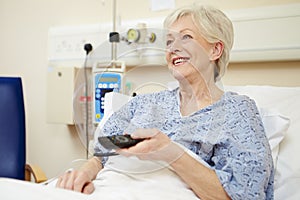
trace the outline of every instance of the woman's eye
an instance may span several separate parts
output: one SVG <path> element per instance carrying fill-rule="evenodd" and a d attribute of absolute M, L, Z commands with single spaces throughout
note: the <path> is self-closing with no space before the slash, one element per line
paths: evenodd
<path fill-rule="evenodd" d="M 166 46 L 170 46 L 172 44 L 173 40 L 167 40 L 166 42 Z"/>
<path fill-rule="evenodd" d="M 182 40 L 192 39 L 193 37 L 190 35 L 186 34 L 182 36 Z"/>

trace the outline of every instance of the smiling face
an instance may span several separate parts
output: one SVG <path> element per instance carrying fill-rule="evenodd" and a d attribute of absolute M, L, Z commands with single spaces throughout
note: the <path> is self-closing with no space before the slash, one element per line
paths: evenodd
<path fill-rule="evenodd" d="M 168 27 L 170 31 L 168 31 L 166 38 L 166 47 L 167 49 L 166 58 L 168 65 L 169 70 L 170 70 L 175 78 L 179 81 L 183 79 L 188 81 L 190 83 L 204 78 L 205 80 L 213 78 L 214 68 L 210 66 L 211 60 L 208 56 L 212 53 L 213 45 L 207 42 L 201 35 L 198 29 L 194 24 L 191 16 L 185 16 L 180 18 Z"/>

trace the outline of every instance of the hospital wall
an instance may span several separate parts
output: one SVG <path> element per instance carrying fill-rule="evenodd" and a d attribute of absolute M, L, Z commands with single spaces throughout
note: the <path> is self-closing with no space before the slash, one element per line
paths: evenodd
<path fill-rule="evenodd" d="M 22 76 L 25 100 L 27 138 L 27 162 L 41 166 L 49 177 L 55 176 L 74 165 L 73 159 L 85 159 L 85 150 L 77 134 L 75 126 L 62 124 L 47 123 L 46 117 L 47 87 L 48 54 L 47 50 L 48 40 L 48 31 L 50 27 L 112 22 L 112 0 L 26 0 L 22 1 L 16 0 L 0 0 L 0 74 L 7 76 Z M 250 84 L 285 86 L 300 86 L 300 59 L 291 61 L 239 62 L 230 63 L 226 74 L 223 80 L 223 84 L 243 85 Z M 117 11 L 118 19 L 127 20 L 131 20 L 139 18 L 156 17 L 162 17 L 168 14 L 171 10 L 159 11 L 150 11 L 150 1 L 146 0 L 117 0 Z M 300 0 L 267 0 L 263 1 L 257 0 L 238 1 L 234 0 L 221 1 L 213 0 L 204 0 L 198 2 L 208 3 L 216 6 L 224 10 L 231 10 L 249 8 L 253 8 L 261 6 L 282 5 L 292 3 L 300 3 Z M 194 2 L 191 0 L 176 0 L 176 7 Z M 161 73 L 165 73 L 165 69 L 161 69 Z M 155 69 L 158 73 L 160 73 L 160 69 Z"/>

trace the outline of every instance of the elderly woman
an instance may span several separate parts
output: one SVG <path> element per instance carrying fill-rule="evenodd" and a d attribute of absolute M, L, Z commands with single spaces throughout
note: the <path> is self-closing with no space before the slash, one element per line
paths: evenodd
<path fill-rule="evenodd" d="M 274 172 L 270 149 L 255 102 L 247 97 L 235 93 L 222 91 L 215 83 L 223 76 L 229 60 L 229 53 L 233 43 L 233 29 L 231 21 L 220 10 L 210 7 L 195 5 L 176 10 L 166 18 L 164 25 L 167 30 L 166 35 L 166 58 L 169 70 L 179 83 L 179 87 L 174 90 L 136 96 L 108 119 L 102 131 L 105 135 L 122 134 L 130 133 L 133 138 L 143 138 L 143 141 L 129 148 L 117 149 L 118 153 L 127 156 L 134 155 L 143 160 L 158 160 L 168 163 L 177 176 L 184 181 L 197 197 L 203 199 L 273 199 L 273 186 Z M 105 164 L 105 159 L 101 161 L 95 157 L 89 160 L 81 169 L 61 176 L 57 183 L 58 187 L 89 193 L 95 191 L 92 181 Z M 192 151 L 194 155 L 189 154 L 184 148 Z M 98 143 L 96 150 L 102 149 Z"/>

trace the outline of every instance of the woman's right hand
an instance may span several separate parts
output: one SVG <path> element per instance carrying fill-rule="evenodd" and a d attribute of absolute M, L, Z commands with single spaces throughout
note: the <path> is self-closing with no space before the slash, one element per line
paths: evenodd
<path fill-rule="evenodd" d="M 59 177 L 56 186 L 57 187 L 61 188 L 75 191 L 87 194 L 91 194 L 95 189 L 94 185 L 92 182 L 96 177 L 97 174 L 102 168 L 101 160 L 97 157 L 93 157 L 87 161 L 79 170 L 67 171 L 66 173 Z"/>
<path fill-rule="evenodd" d="M 95 189 L 91 179 L 86 171 L 80 170 L 76 170 L 72 171 L 69 171 L 64 174 L 58 178 L 58 180 L 56 184 L 56 187 L 66 189 L 75 191 L 80 192 L 86 194 L 91 194 Z"/>

